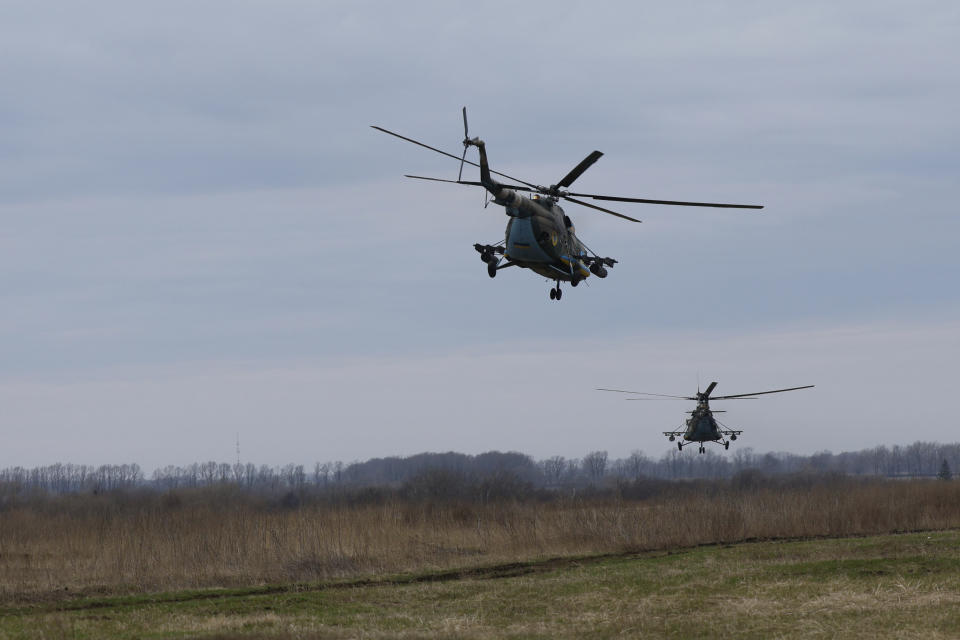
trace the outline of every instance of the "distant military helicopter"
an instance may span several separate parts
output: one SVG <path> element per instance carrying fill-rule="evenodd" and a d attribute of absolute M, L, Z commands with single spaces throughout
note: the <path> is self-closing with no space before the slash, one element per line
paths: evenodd
<path fill-rule="evenodd" d="M 697 395 L 690 397 L 600 388 L 596 390 L 647 396 L 651 398 L 629 398 L 629 400 L 650 399 L 654 397 L 693 400 L 697 402 L 695 409 L 691 411 L 691 417 L 686 420 L 686 429 L 663 432 L 672 443 L 681 435 L 684 441 L 678 442 L 678 448 L 682 451 L 683 447 L 694 442 L 699 442 L 699 453 L 704 453 L 704 442 L 717 442 L 724 445 L 724 449 L 729 449 L 730 441 L 735 441 L 742 431 L 729 429 L 714 418 L 714 413 L 725 412 L 721 410 L 711 410 L 709 400 L 752 399 L 761 395 L 811 388 L 816 385 L 809 385 L 768 391 L 712 397 L 710 395 L 718 383 L 713 381 L 703 393 L 698 390 Z M 724 436 L 729 436 L 729 440 L 725 440 Z"/>
<path fill-rule="evenodd" d="M 375 125 L 372 128 L 460 161 L 460 170 L 457 181 L 406 174 L 410 178 L 484 187 L 493 197 L 493 203 L 504 207 L 509 218 L 504 240 L 495 244 L 474 244 L 492 279 L 499 270 L 515 265 L 531 270 L 557 283 L 550 291 L 550 298 L 558 301 L 562 296 L 560 281 L 569 282 L 575 287 L 591 274 L 603 279 L 618 260 L 608 257 L 600 257 L 577 238 L 573 224 L 557 202 L 562 199 L 634 222 L 642 221 L 605 208 L 576 199 L 572 196 L 608 201 L 704 207 L 763 209 L 758 205 L 748 205 L 658 200 L 609 196 L 570 192 L 565 189 L 604 154 L 599 151 L 593 151 L 557 183 L 546 187 L 517 179 L 489 168 L 484 141 L 469 137 L 465 106 L 463 112 L 464 129 L 463 152 L 461 158 Z M 464 163 L 480 167 L 480 182 L 461 180 Z M 478 147 L 480 165 L 464 159 L 470 146 Z M 492 179 L 491 173 L 522 184 L 504 184 Z M 517 191 L 535 193 L 531 198 L 519 195 Z"/>

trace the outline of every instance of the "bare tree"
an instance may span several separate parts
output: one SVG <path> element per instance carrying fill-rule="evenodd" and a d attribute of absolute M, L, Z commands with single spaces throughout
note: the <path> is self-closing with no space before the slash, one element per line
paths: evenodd
<path fill-rule="evenodd" d="M 650 466 L 650 460 L 641 452 L 635 449 L 628 458 L 624 462 L 624 470 L 629 477 L 635 480 L 640 478 L 645 474 L 645 470 Z"/>
<path fill-rule="evenodd" d="M 560 484 L 564 476 L 567 465 L 566 460 L 563 456 L 554 456 L 541 462 L 541 466 L 545 480 L 548 485 L 555 485 Z"/>
<path fill-rule="evenodd" d="M 595 482 L 601 479 L 605 475 L 608 459 L 608 455 L 606 451 L 595 451 L 586 455 L 583 459 L 582 464 L 584 472 L 591 480 Z"/>

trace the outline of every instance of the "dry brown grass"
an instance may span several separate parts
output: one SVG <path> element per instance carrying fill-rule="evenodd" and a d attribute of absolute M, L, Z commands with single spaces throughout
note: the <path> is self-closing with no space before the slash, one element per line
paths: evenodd
<path fill-rule="evenodd" d="M 116 500 L 109 497 L 88 497 L 9 507 L 0 513 L 0 598 L 6 602 L 71 593 L 145 591 L 317 580 L 360 575 L 462 567 L 542 557 L 642 549 L 663 549 L 758 538 L 786 538 L 853 535 L 960 527 L 960 483 L 920 481 L 828 484 L 784 489 L 681 491 L 678 495 L 633 502 L 608 498 L 479 504 L 391 499 L 381 504 L 315 504 L 285 511 L 235 497 L 215 502 L 210 496 Z"/>

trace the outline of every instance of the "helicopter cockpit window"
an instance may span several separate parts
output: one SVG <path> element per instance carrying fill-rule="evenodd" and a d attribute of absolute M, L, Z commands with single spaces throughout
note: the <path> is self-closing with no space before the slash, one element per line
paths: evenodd
<path fill-rule="evenodd" d="M 568 216 L 564 214 L 564 222 L 566 227 L 568 228 L 573 227 L 572 222 Z"/>

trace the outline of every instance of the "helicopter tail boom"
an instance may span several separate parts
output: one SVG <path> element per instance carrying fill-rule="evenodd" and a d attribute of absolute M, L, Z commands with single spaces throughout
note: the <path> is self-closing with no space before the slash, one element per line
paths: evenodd
<path fill-rule="evenodd" d="M 523 209 L 523 204 L 527 199 L 493 179 L 491 173 L 485 147 L 484 141 L 478 138 L 465 139 L 464 146 L 475 146 L 478 148 L 480 163 L 480 183 L 493 197 L 496 203 L 507 207 L 511 207 Z"/>

